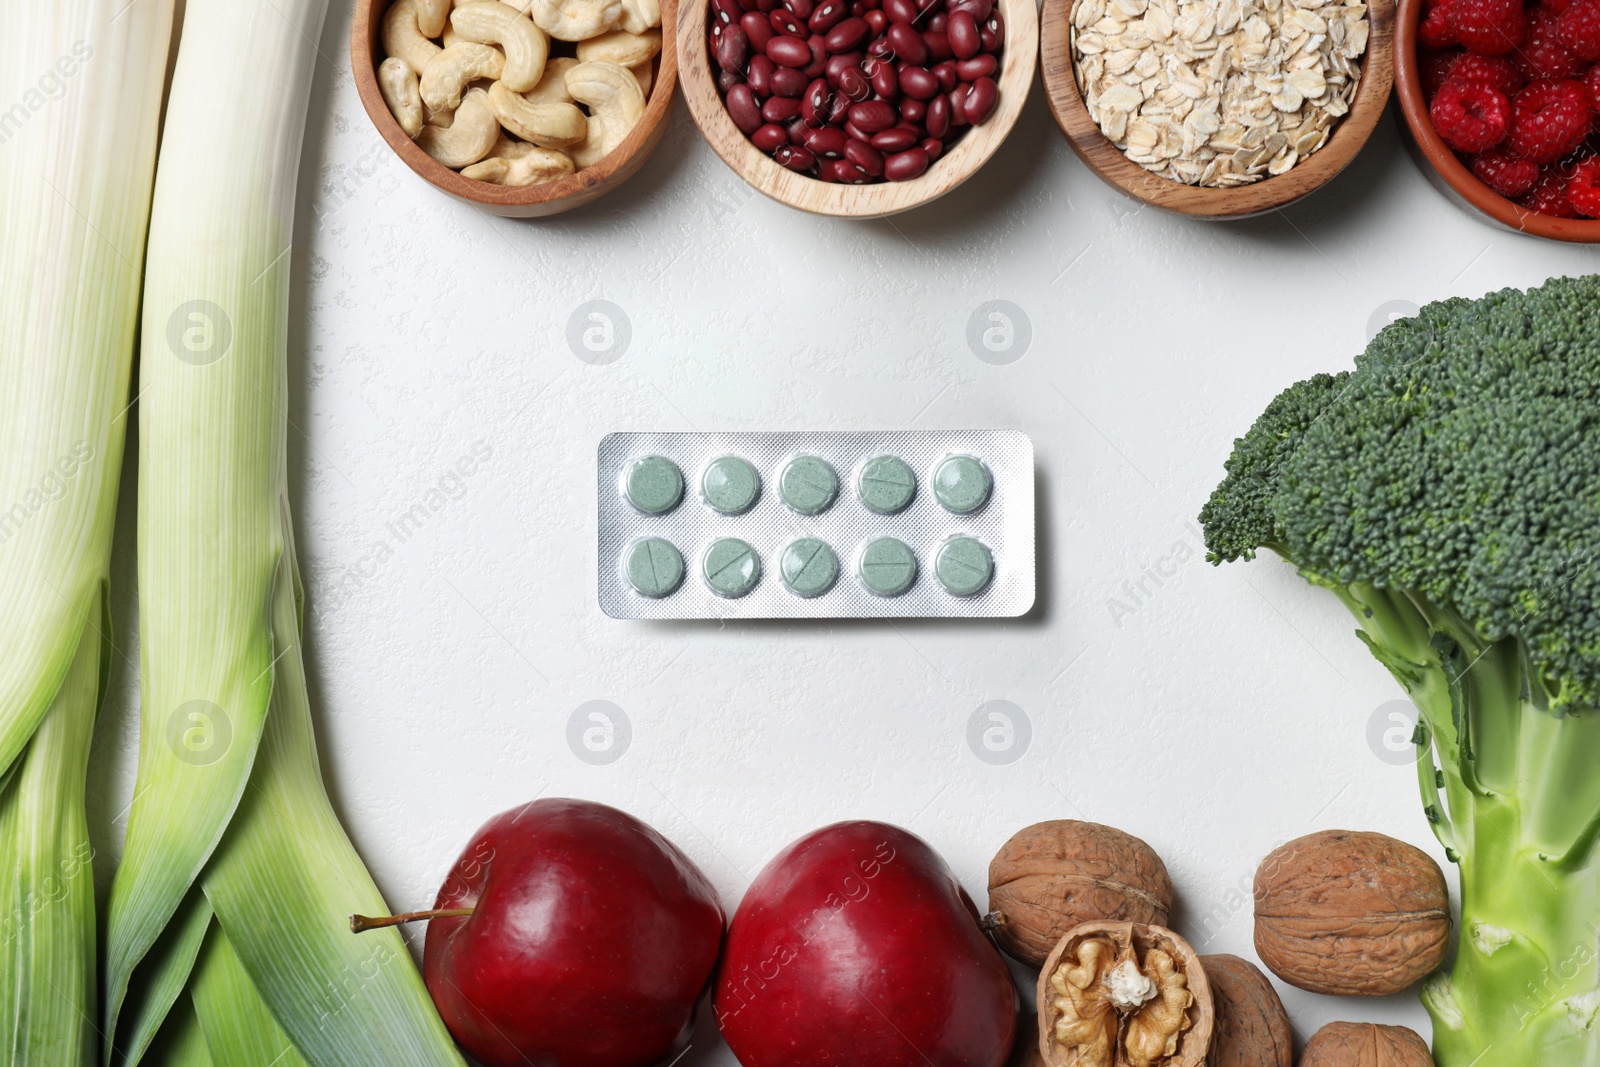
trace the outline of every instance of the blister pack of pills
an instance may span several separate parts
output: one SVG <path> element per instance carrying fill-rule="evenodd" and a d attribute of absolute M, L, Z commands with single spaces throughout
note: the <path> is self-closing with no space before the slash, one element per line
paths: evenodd
<path fill-rule="evenodd" d="M 613 433 L 598 449 L 598 595 L 603 612 L 620 619 L 1018 617 L 1031 609 L 1035 598 L 1035 491 L 1033 443 L 1024 433 L 1011 430 L 833 432 Z"/>

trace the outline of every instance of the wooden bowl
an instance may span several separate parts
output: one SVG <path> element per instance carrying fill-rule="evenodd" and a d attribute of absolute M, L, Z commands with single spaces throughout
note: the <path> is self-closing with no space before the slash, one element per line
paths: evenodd
<path fill-rule="evenodd" d="M 676 0 L 660 0 L 664 41 L 645 112 L 626 139 L 600 162 L 553 183 L 511 188 L 468 179 L 431 158 L 408 137 L 389 110 L 377 83 L 376 70 L 383 57 L 379 39 L 381 16 L 391 0 L 356 0 L 350 40 L 352 71 L 364 109 L 386 142 L 414 172 L 448 195 L 493 214 L 510 217 L 542 217 L 561 213 L 591 202 L 625 182 L 637 172 L 662 139 L 673 100 L 677 76 L 677 56 L 669 36 L 676 17 Z"/>
<path fill-rule="evenodd" d="M 1360 80 L 1349 112 L 1340 119 L 1324 146 L 1282 175 L 1268 177 L 1251 185 L 1228 188 L 1194 187 L 1153 174 L 1131 160 L 1103 134 L 1088 111 L 1076 79 L 1071 47 L 1071 0 L 1044 0 L 1041 31 L 1042 71 L 1049 104 L 1072 149 L 1097 176 L 1129 196 L 1166 211 L 1203 219 L 1232 219 L 1261 214 L 1293 203 L 1326 184 L 1349 164 L 1366 144 L 1384 111 L 1393 87 L 1394 0 L 1369 0 L 1370 33 Z"/>
<path fill-rule="evenodd" d="M 910 181 L 855 185 L 829 183 L 786 169 L 756 147 L 732 121 L 717 88 L 707 42 L 709 0 L 687 0 L 678 7 L 677 49 L 684 95 L 697 126 L 722 160 L 761 193 L 792 207 L 820 215 L 864 219 L 893 215 L 929 203 L 962 184 L 986 163 L 1013 129 L 1032 86 L 1037 60 L 1038 24 L 1035 0 L 995 0 L 1004 21 L 1006 38 L 998 77 L 999 103 L 986 124 L 971 128 L 919 177 Z"/>
<path fill-rule="evenodd" d="M 1417 29 L 1424 12 L 1424 0 L 1400 0 L 1396 31 L 1396 90 L 1405 122 L 1417 152 L 1456 201 L 1513 230 L 1548 239 L 1582 243 L 1600 242 L 1600 220 L 1566 219 L 1538 214 L 1498 194 L 1479 181 L 1434 130 L 1424 93 L 1418 57 Z"/>

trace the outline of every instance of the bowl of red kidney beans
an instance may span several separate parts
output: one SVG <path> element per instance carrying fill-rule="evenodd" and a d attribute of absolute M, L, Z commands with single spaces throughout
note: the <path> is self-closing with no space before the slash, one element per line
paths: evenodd
<path fill-rule="evenodd" d="M 791 205 L 827 214 L 875 217 L 916 206 L 948 191 L 980 167 L 1009 132 L 1032 84 L 1037 52 L 1037 12 L 1031 0 L 704 0 L 680 5 L 680 64 L 696 68 L 684 86 L 695 118 L 719 154 L 761 190 Z"/>

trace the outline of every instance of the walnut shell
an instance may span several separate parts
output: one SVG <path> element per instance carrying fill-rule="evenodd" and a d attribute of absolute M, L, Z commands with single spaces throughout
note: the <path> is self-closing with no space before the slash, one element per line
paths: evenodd
<path fill-rule="evenodd" d="M 1427 1045 L 1419 1035 L 1406 1027 L 1359 1023 L 1335 1022 L 1325 1026 L 1315 1034 L 1307 1044 L 1302 1054 L 1301 1067 L 1433 1067 L 1434 1062 Z"/>
<path fill-rule="evenodd" d="M 1037 985 L 1039 1052 L 1048 1067 L 1204 1067 L 1212 1038 L 1214 1011 L 1210 983 L 1197 955 L 1184 939 L 1164 927 L 1126 922 L 1088 922 L 1066 933 L 1046 960 Z"/>
<path fill-rule="evenodd" d="M 1291 841 L 1264 859 L 1255 879 L 1255 945 L 1262 962 L 1284 981 L 1311 992 L 1333 995 L 1383 996 L 1401 992 L 1439 967 L 1447 950 L 1451 925 L 1447 885 L 1439 866 L 1421 850 L 1380 834 L 1343 831 L 1327 831 Z"/>
<path fill-rule="evenodd" d="M 1165 926 L 1173 903 L 1173 887 L 1163 861 L 1144 841 L 1111 827 L 1074 820 L 1056 820 L 1032 825 L 1008 839 L 991 862 L 989 873 L 989 914 L 985 924 L 1004 951 L 1023 963 L 1040 967 L 1066 933 L 1087 921 L 1113 921 Z"/>
<path fill-rule="evenodd" d="M 1263 973 L 1248 961 L 1233 955 L 1220 954 L 1200 957 L 1200 961 L 1211 985 L 1215 1018 L 1207 1067 L 1293 1067 L 1293 1032 L 1289 1017 L 1277 993 Z"/>

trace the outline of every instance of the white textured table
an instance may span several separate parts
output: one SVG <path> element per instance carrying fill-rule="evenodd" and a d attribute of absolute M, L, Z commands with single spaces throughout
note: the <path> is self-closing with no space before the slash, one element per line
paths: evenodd
<path fill-rule="evenodd" d="M 1405 150 L 1392 114 L 1357 163 L 1324 192 L 1283 213 L 1235 224 L 1192 223 L 1137 209 L 1072 158 L 1036 90 L 1010 142 L 971 183 L 923 211 L 864 225 L 808 217 L 757 196 L 705 147 L 680 103 L 664 146 L 629 186 L 579 213 L 529 224 L 489 218 L 431 191 L 393 156 L 366 119 L 348 75 L 349 3 L 336 0 L 325 32 L 300 187 L 292 329 L 292 487 L 309 587 L 309 659 L 328 784 L 350 832 L 394 907 L 426 906 L 465 839 L 493 813 L 540 795 L 574 795 L 625 807 L 672 837 L 710 874 L 731 911 L 762 864 L 790 839 L 833 820 L 867 817 L 904 824 L 941 850 L 981 905 L 988 859 L 1010 833 L 1037 819 L 1082 816 L 1144 836 L 1168 861 L 1181 901 L 1175 922 L 1203 952 L 1251 953 L 1250 878 L 1274 845 L 1319 828 L 1373 829 L 1434 848 L 1407 760 L 1382 746 L 1398 689 L 1355 638 L 1343 608 L 1274 561 L 1217 569 L 1205 564 L 1195 520 L 1231 444 L 1279 389 L 1314 372 L 1347 367 L 1386 308 L 1597 269 L 1594 252 L 1521 238 L 1468 217 L 1431 188 Z M 613 622 L 596 607 L 594 457 L 599 438 L 616 429 L 882 428 L 1013 427 L 1031 434 L 1040 462 L 1040 599 L 1035 614 L 1019 622 L 674 625 Z M 120 662 L 119 690 L 101 723 L 92 806 L 105 880 L 132 787 L 135 706 L 128 669 Z M 1428 1032 L 1415 997 L 1347 1004 L 1280 987 L 1302 1037 L 1336 1017 L 1402 1022 Z M 1014 704 L 1032 736 L 1000 762 L 982 761 L 967 742 L 973 713 L 990 700 Z M 569 745 L 569 720 L 590 700 L 622 709 L 609 764 Z M 969 320 L 991 300 L 1010 301 L 1027 319 L 1009 353 L 969 345 Z M 118 553 L 119 641 L 134 655 L 132 480 L 126 481 Z M 613 349 L 595 354 L 581 342 L 589 300 L 614 304 Z M 687 1065 L 734 1064 L 706 1019 Z"/>

